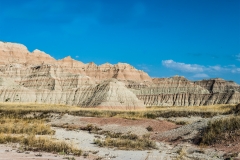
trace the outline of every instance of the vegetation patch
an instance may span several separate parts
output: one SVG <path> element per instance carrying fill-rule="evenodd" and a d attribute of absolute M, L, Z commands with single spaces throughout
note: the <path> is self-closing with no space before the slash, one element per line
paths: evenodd
<path fill-rule="evenodd" d="M 81 150 L 75 148 L 71 145 L 65 142 L 61 141 L 57 141 L 49 138 L 43 138 L 34 136 L 36 135 L 25 136 L 21 135 L 21 136 L 12 135 L 0 134 L 0 143 L 4 144 L 7 143 L 18 143 L 22 145 L 21 149 L 24 150 L 40 151 L 53 152 L 69 154 L 71 153 L 77 156 L 80 156 L 82 152 Z"/>
<path fill-rule="evenodd" d="M 115 133 L 107 132 L 105 133 L 106 137 L 104 140 L 99 139 L 95 139 L 94 142 L 96 144 L 101 147 L 110 147 L 125 150 L 140 150 L 153 149 L 157 149 L 155 142 L 154 143 L 151 139 L 150 141 L 150 135 L 144 135 L 141 137 L 138 136 L 134 134 L 128 133 L 129 134 Z"/>
<path fill-rule="evenodd" d="M 98 127 L 91 124 L 88 124 L 85 126 L 71 125 L 73 124 L 64 123 L 66 124 L 58 124 L 60 125 L 56 124 L 52 124 L 52 127 L 66 128 L 64 129 L 68 130 L 72 130 L 70 131 L 75 130 L 81 130 L 88 131 L 90 133 L 94 133 L 99 134 L 98 130 L 99 131 L 103 129 L 99 128 Z"/>
<path fill-rule="evenodd" d="M 222 104 L 224 105 L 201 106 L 179 107 L 174 106 L 172 107 L 148 107 L 143 110 L 103 110 L 96 108 L 83 108 L 74 106 L 58 105 L 37 104 L 11 103 L 0 103 L 0 114 L 13 116 L 14 117 L 22 118 L 28 114 L 35 114 L 35 118 L 48 118 L 51 113 L 56 113 L 62 115 L 67 113 L 73 115 L 77 116 L 92 117 L 115 117 L 131 119 L 147 118 L 152 119 L 159 117 L 169 118 L 170 117 L 183 117 L 192 116 L 211 117 L 218 115 L 229 114 L 236 113 L 236 105 L 230 105 Z"/>
<path fill-rule="evenodd" d="M 185 121 L 174 121 L 168 120 L 171 122 L 176 124 L 177 125 L 187 125 L 189 123 Z"/>
<path fill-rule="evenodd" d="M 226 118 L 210 122 L 209 123 L 208 125 L 203 131 L 200 138 L 200 143 L 208 145 L 211 145 L 217 143 L 222 143 L 228 141 L 234 141 L 239 138 L 240 138 L 240 116 L 232 116 L 234 117 Z"/>
<path fill-rule="evenodd" d="M 0 118 L 0 133 L 13 134 L 28 134 L 45 135 L 52 135 L 56 132 L 50 128 L 50 126 L 45 124 L 44 120 L 32 119 L 26 119 L 14 118 L 16 119 L 10 118 L 2 118 L 4 117 Z"/>
<path fill-rule="evenodd" d="M 68 154 L 71 153 L 77 156 L 80 156 L 82 151 L 74 147 L 70 144 L 63 141 L 57 141 L 51 138 L 43 138 L 45 137 L 50 135 L 50 136 L 55 134 L 55 133 L 54 129 L 53 131 L 50 126 L 46 124 L 46 120 L 38 117 L 39 118 L 33 117 L 27 118 L 26 116 L 22 116 L 16 111 L 15 113 L 7 114 L 2 113 L 0 116 L 0 143 L 2 144 L 13 143 L 18 143 L 21 145 L 20 150 L 23 151 L 30 151 L 28 150 L 37 151 L 41 151 L 52 152 Z M 14 117 L 14 115 L 15 114 L 18 116 Z"/>

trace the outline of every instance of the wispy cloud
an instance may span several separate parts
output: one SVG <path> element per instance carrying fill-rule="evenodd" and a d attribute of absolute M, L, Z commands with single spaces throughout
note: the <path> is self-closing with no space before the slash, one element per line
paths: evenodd
<path fill-rule="evenodd" d="M 235 56 L 238 61 L 240 61 L 240 53 Z"/>
<path fill-rule="evenodd" d="M 183 72 L 187 72 L 191 73 L 202 72 L 204 71 L 204 66 L 199 65 L 195 64 L 188 64 L 184 63 L 176 62 L 172 60 L 163 60 L 162 63 L 165 67 L 177 70 Z"/>
<path fill-rule="evenodd" d="M 180 62 L 176 62 L 172 60 L 163 60 L 162 63 L 162 65 L 168 68 L 170 68 L 174 70 L 179 71 L 186 73 L 194 73 L 196 74 L 195 77 L 206 77 L 209 75 L 205 74 L 205 72 L 212 73 L 216 73 L 216 72 L 220 73 L 224 72 L 239 73 L 240 73 L 240 68 L 234 65 L 222 66 L 218 65 L 212 66 L 206 66 L 195 64 L 188 64 Z M 240 54 L 239 57 L 240 59 Z"/>

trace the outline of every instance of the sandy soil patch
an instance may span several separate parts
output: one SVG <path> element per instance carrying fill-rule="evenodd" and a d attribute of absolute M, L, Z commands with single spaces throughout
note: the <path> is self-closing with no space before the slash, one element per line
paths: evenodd
<path fill-rule="evenodd" d="M 75 159 L 76 160 L 82 160 L 85 158 L 83 157 L 77 157 L 69 155 L 62 155 L 50 153 L 44 152 L 39 152 L 25 151 L 21 153 L 19 152 L 17 148 L 13 148 L 12 145 L 1 144 L 0 147 L 0 160 L 30 160 L 34 159 L 39 160 L 53 160 L 66 159 L 67 157 L 71 158 L 74 157 Z M 93 158 L 89 157 L 91 158 L 89 159 L 95 159 Z"/>

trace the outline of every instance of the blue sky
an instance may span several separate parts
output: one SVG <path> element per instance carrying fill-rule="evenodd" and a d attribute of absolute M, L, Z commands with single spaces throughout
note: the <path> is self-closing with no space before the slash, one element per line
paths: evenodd
<path fill-rule="evenodd" d="M 129 63 L 138 69 L 145 70 L 151 77 L 168 77 L 176 75 L 182 75 L 191 80 L 196 80 L 220 77 L 227 80 L 233 80 L 240 84 L 240 0 L 121 0 L 17 0 L 0 1 L 0 40 L 4 41 L 21 43 L 27 46 L 29 50 L 40 49 L 51 55 L 56 59 L 60 59 L 69 55 L 75 59 L 87 63 L 92 61 L 99 65 L 108 62 L 114 64 L 121 62 Z"/>

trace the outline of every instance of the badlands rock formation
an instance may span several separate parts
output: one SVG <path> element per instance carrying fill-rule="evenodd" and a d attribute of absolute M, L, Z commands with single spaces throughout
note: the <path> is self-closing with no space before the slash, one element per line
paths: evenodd
<path fill-rule="evenodd" d="M 236 104 L 240 102 L 240 97 L 239 88 L 240 86 L 235 83 L 231 81 L 220 80 L 222 82 L 213 87 L 208 87 L 214 85 L 213 81 L 220 81 L 218 79 L 214 79 L 192 82 L 184 78 L 179 76 L 168 78 L 161 78 L 153 79 L 154 86 L 149 87 L 142 89 L 133 91 L 140 100 L 144 101 L 144 104 L 148 106 L 199 106 L 203 105 L 224 104 Z M 210 85 L 204 85 L 208 83 Z"/>
<path fill-rule="evenodd" d="M 216 93 L 221 92 L 219 93 L 229 92 L 233 92 L 235 91 L 240 92 L 240 86 L 234 82 L 232 81 L 226 81 L 220 78 L 218 78 L 214 79 L 204 80 L 193 82 L 197 85 L 201 86 L 205 88 L 210 92 L 212 93 Z"/>
<path fill-rule="evenodd" d="M 142 71 L 137 70 L 128 64 L 120 63 L 113 65 L 107 63 L 99 66 L 93 63 L 84 64 L 84 63 L 74 60 L 70 57 L 67 57 L 61 60 L 56 60 L 49 55 L 39 50 L 34 50 L 31 54 L 26 47 L 20 44 L 8 43 L 0 42 L 0 101 L 5 102 L 25 102 L 48 103 L 59 104 L 76 105 L 84 107 L 114 108 L 123 109 L 133 109 L 144 108 L 143 102 L 138 99 L 135 94 L 128 89 L 122 81 L 132 80 L 137 82 L 146 81 L 152 82 L 152 80 L 147 74 Z"/>
<path fill-rule="evenodd" d="M 70 56 L 60 60 L 56 60 L 49 55 L 39 50 L 35 50 L 31 53 L 24 45 L 13 43 L 0 42 L 0 102 L 29 102 L 74 105 L 85 107 L 111 108 L 126 109 L 138 109 L 147 106 L 193 106 L 217 104 L 223 103 L 230 104 L 240 103 L 240 86 L 232 81 L 227 81 L 220 79 L 214 79 L 192 82 L 183 77 L 179 76 L 168 78 L 150 78 L 147 73 L 136 69 L 130 65 L 125 63 L 120 63 L 113 65 L 108 63 L 98 66 L 92 62 L 87 64 L 74 60 Z"/>

